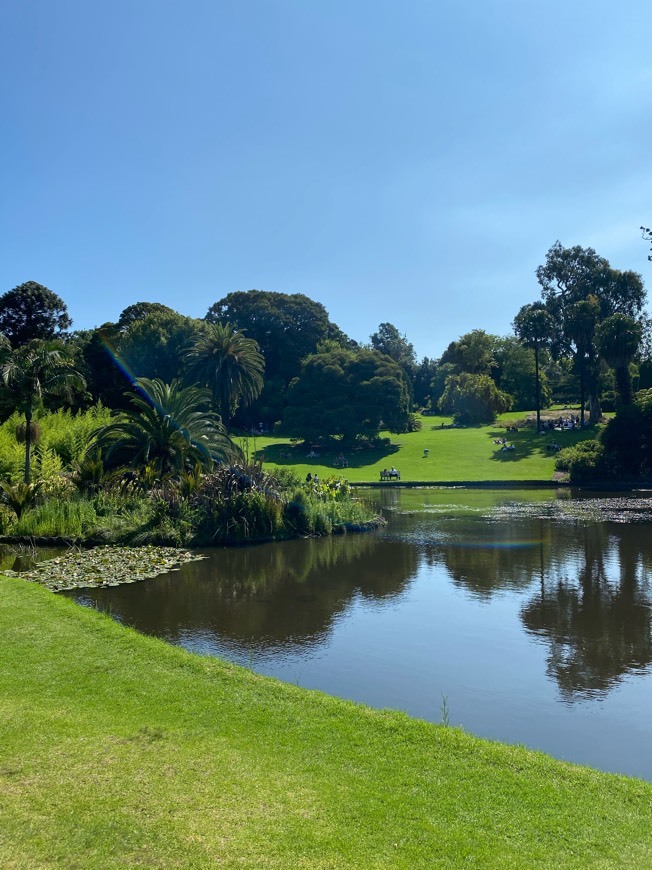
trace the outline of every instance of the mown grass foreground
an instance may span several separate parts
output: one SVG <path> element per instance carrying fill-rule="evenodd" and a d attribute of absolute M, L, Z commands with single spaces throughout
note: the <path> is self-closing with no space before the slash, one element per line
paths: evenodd
<path fill-rule="evenodd" d="M 22 580 L 0 577 L 0 711 L 0 866 L 86 868 L 143 867 L 449 867 L 466 866 L 645 867 L 652 863 L 652 785 L 561 763 L 541 754 L 477 739 L 452 728 L 427 724 L 396 712 L 377 711 L 268 679 L 218 660 L 199 657 L 128 630 L 105 617 Z"/>

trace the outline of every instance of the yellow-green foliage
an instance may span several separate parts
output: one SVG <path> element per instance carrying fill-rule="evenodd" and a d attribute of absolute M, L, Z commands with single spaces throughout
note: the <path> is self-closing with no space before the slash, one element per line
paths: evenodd
<path fill-rule="evenodd" d="M 61 486 L 59 482 L 72 463 L 83 460 L 95 431 L 102 426 L 107 425 L 111 418 L 111 411 L 99 404 L 85 412 L 73 413 L 67 409 L 44 413 L 38 420 L 41 432 L 38 442 L 34 447 L 32 467 L 34 480 L 42 480 L 48 492 L 59 493 Z M 0 476 L 9 476 L 12 481 L 20 479 L 24 471 L 25 455 L 25 445 L 16 441 L 16 429 L 23 419 L 18 413 L 13 413 L 0 427 Z"/>

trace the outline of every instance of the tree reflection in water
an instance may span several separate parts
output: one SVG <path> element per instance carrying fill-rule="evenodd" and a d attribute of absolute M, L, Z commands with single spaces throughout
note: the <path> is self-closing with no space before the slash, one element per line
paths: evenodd
<path fill-rule="evenodd" d="M 258 654 L 282 649 L 296 652 L 302 647 L 316 647 L 331 633 L 334 621 L 358 598 L 381 603 L 388 602 L 401 595 L 417 572 L 418 555 L 414 548 L 397 548 L 371 535 L 352 535 L 207 551 L 209 559 L 185 564 L 179 572 L 150 581 L 106 590 L 85 590 L 77 599 L 104 609 L 109 604 L 113 616 L 145 633 L 155 634 L 177 644 L 192 635 L 203 639 L 206 648 L 225 642 L 240 656 L 253 646 Z"/>
<path fill-rule="evenodd" d="M 493 515 L 439 519 L 436 524 L 438 541 L 422 544 L 428 565 L 444 565 L 454 584 L 475 599 L 487 601 L 500 592 L 526 591 L 536 584 L 537 591 L 520 612 L 526 631 L 548 644 L 547 674 L 556 681 L 563 700 L 569 702 L 606 693 L 627 674 L 639 672 L 652 664 L 652 616 L 650 590 L 652 550 L 648 524 L 605 522 L 574 522 L 560 516 L 528 517 L 526 512 L 506 522 Z"/>
<path fill-rule="evenodd" d="M 571 701 L 606 693 L 627 674 L 643 670 L 652 663 L 651 610 L 649 575 L 645 567 L 650 564 L 649 535 L 644 535 L 640 526 L 632 525 L 597 524 L 579 529 L 583 546 L 583 558 L 577 577 L 544 573 L 538 592 L 522 610 L 522 620 L 528 631 L 546 640 L 549 646 L 547 673 L 556 680 L 564 700 Z"/>
<path fill-rule="evenodd" d="M 141 630 L 207 653 L 227 651 L 240 661 L 245 660 L 251 647 L 256 657 L 313 650 L 329 641 L 338 622 L 355 613 L 356 602 L 384 605 L 408 602 L 411 586 L 436 608 L 442 601 L 432 584 L 438 570 L 461 592 L 452 608 L 465 626 L 459 599 L 468 598 L 473 607 L 490 603 L 495 596 L 517 597 L 516 621 L 532 639 L 545 646 L 548 677 L 555 681 L 564 702 L 604 696 L 627 675 L 648 669 L 652 661 L 650 577 L 652 573 L 651 501 L 636 499 L 556 499 L 549 494 L 412 491 L 389 490 L 381 494 L 391 524 L 379 534 L 326 538 L 212 551 L 208 560 L 186 564 L 181 571 L 140 584 L 71 594 L 82 602 L 109 609 L 116 618 Z M 420 643 L 421 662 L 437 645 L 428 634 L 427 618 L 417 628 L 399 613 L 393 625 L 397 662 L 405 649 Z M 369 620 L 364 630 L 373 632 L 380 623 L 387 631 L 388 622 Z M 485 630 L 501 633 L 500 614 Z M 353 618 L 351 633 L 361 630 Z"/>

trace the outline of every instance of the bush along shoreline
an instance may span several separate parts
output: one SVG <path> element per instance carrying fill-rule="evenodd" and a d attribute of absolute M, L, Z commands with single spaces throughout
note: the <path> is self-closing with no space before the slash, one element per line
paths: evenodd
<path fill-rule="evenodd" d="M 219 466 L 209 474 L 187 474 L 148 489 L 142 479 L 126 474 L 107 485 L 73 493 L 64 498 L 57 494 L 44 494 L 39 485 L 5 485 L 0 513 L 0 541 L 7 544 L 99 546 L 104 545 L 194 547 L 242 545 L 309 536 L 361 532 L 375 529 L 384 522 L 369 502 L 353 496 L 351 487 L 344 478 L 333 476 L 324 481 L 302 482 L 292 471 L 285 470 L 278 474 L 267 473 L 257 464 L 244 463 Z"/>

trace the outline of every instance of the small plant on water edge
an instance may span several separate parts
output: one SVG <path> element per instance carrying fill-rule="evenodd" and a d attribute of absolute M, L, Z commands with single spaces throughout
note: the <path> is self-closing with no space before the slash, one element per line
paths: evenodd
<path fill-rule="evenodd" d="M 441 698 L 441 707 L 440 705 L 441 720 L 440 724 L 446 727 L 450 727 L 450 713 L 448 705 L 448 700 L 447 696 L 442 693 Z"/>

